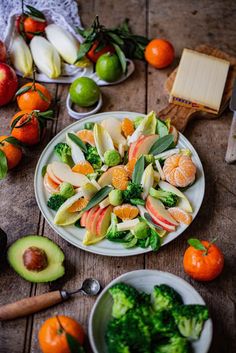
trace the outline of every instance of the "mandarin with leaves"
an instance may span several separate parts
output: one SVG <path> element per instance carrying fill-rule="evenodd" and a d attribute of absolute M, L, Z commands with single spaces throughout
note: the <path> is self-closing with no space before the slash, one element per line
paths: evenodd
<path fill-rule="evenodd" d="M 38 336 L 40 347 L 43 353 L 70 353 L 74 351 L 78 352 L 82 351 L 80 349 L 84 342 L 85 334 L 82 326 L 78 322 L 71 318 L 66 316 L 57 316 L 48 319 L 44 322 L 39 331 Z"/>
<path fill-rule="evenodd" d="M 43 137 L 45 132 L 46 124 L 48 119 L 52 119 L 53 112 L 49 111 L 41 113 L 37 111 L 33 110 L 22 110 L 14 115 L 11 121 L 11 135 L 24 144 L 29 146 L 33 145 L 38 144 Z"/>
<path fill-rule="evenodd" d="M 22 158 L 22 148 L 21 148 L 19 143 L 14 137 L 8 136 L 0 136 L 0 179 L 3 179 L 6 175 L 8 170 L 12 169 L 18 165 Z"/>
<path fill-rule="evenodd" d="M 16 19 L 15 25 L 17 30 L 21 35 L 27 39 L 31 39 L 36 35 L 43 35 L 45 29 L 47 25 L 47 22 L 45 17 L 43 13 L 35 8 L 29 5 L 26 5 L 27 10 L 26 10 L 19 16 Z"/>
<path fill-rule="evenodd" d="M 184 255 L 183 262 L 184 269 L 187 274 L 194 279 L 198 281 L 210 281 L 214 279 L 219 276 L 223 269 L 224 265 L 224 256 L 220 249 L 214 244 L 214 241 L 210 242 L 202 240 L 194 239 L 189 239 L 188 242 L 190 246 L 186 250 Z"/>
<path fill-rule="evenodd" d="M 50 93 L 46 87 L 38 83 L 28 83 L 22 86 L 16 93 L 18 107 L 22 110 L 27 110 L 25 109 L 34 110 L 38 110 L 42 112 L 47 111 L 50 106 L 52 101 L 52 97 Z"/>

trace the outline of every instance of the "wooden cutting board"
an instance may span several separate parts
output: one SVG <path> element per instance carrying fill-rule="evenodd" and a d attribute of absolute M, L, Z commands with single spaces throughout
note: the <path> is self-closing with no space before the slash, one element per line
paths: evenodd
<path fill-rule="evenodd" d="M 157 115 L 160 119 L 164 120 L 167 118 L 171 118 L 172 123 L 179 131 L 183 131 L 187 125 L 190 120 L 194 118 L 210 119 L 214 119 L 220 116 L 227 107 L 232 94 L 232 90 L 235 78 L 236 78 L 236 58 L 216 48 L 204 44 L 196 47 L 195 50 L 205 54 L 212 55 L 216 57 L 224 59 L 230 62 L 230 67 L 222 99 L 221 106 L 220 110 L 218 114 L 212 114 L 200 111 L 193 108 L 188 108 L 169 103 L 168 106 L 161 110 Z M 175 79 L 178 67 L 170 74 L 165 83 L 165 88 L 169 94 L 170 93 Z"/>

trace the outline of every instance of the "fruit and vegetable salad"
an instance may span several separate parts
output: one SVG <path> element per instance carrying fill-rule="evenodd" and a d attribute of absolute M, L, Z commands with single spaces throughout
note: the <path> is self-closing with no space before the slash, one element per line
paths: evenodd
<path fill-rule="evenodd" d="M 188 353 L 192 352 L 191 343 L 199 339 L 206 320 L 209 318 L 208 308 L 205 305 L 193 304 L 184 305 L 181 295 L 171 287 L 165 284 L 155 285 L 151 294 L 137 291 L 134 287 L 122 282 L 114 285 L 108 290 L 113 300 L 111 319 L 108 324 L 105 337 L 106 342 L 109 353 L 127 352 L 172 353 Z"/>
<path fill-rule="evenodd" d="M 196 176 L 196 166 L 192 160 L 190 150 L 177 148 L 178 132 L 171 124 L 169 120 L 160 121 L 152 110 L 146 117 L 138 117 L 132 121 L 128 116 L 122 120 L 110 117 L 98 123 L 86 122 L 82 130 L 67 132 L 65 141 L 61 142 L 54 146 L 55 160 L 43 168 L 44 186 L 48 194 L 47 206 L 55 211 L 54 224 L 64 227 L 73 225 L 86 230 L 83 242 L 84 246 L 94 244 L 104 239 L 116 243 L 120 243 L 126 248 L 138 247 L 145 248 L 151 247 L 154 251 L 159 249 L 163 237 L 172 232 L 182 223 L 187 225 L 191 223 L 193 208 L 181 189 L 189 187 L 194 183 Z"/>

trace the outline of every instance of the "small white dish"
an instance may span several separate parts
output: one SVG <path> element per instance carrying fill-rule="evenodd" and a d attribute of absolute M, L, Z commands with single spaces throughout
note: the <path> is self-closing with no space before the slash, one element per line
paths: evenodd
<path fill-rule="evenodd" d="M 98 101 L 96 105 L 92 110 L 85 112 L 78 112 L 76 111 L 72 108 L 73 104 L 73 103 L 70 98 L 70 94 L 68 93 L 66 101 L 66 105 L 69 116 L 77 120 L 79 120 L 80 119 L 96 113 L 97 112 L 101 109 L 103 100 L 102 99 L 102 95 L 101 93 Z"/>
<path fill-rule="evenodd" d="M 123 274 L 111 282 L 102 292 L 97 299 L 90 314 L 88 331 L 90 343 L 94 353 L 108 353 L 105 341 L 105 334 L 107 325 L 111 318 L 111 314 L 113 301 L 108 291 L 109 288 L 116 283 L 121 282 L 134 286 L 137 290 L 146 292 L 147 293 L 151 293 L 155 285 L 160 284 L 166 284 L 172 287 L 180 294 L 183 300 L 184 304 L 206 304 L 200 295 L 191 285 L 181 278 L 170 273 L 156 270 L 138 270 Z M 212 320 L 208 319 L 205 323 L 199 340 L 192 343 L 193 353 L 207 353 L 211 344 L 213 332 L 213 327 Z"/>
<path fill-rule="evenodd" d="M 81 130 L 86 122 L 99 122 L 106 118 L 113 117 L 118 119 L 122 119 L 126 117 L 133 119 L 138 116 L 145 116 L 144 114 L 131 112 L 108 112 L 96 114 L 77 121 L 58 133 L 48 144 L 42 153 L 35 170 L 34 185 L 36 200 L 41 211 L 46 220 L 55 232 L 70 243 L 79 248 L 92 253 L 108 256 L 129 256 L 142 254 L 151 251 L 151 248 L 144 249 L 136 247 L 128 249 L 124 248 L 121 243 L 115 243 L 105 239 L 96 244 L 88 246 L 83 244 L 83 238 L 85 233 L 85 229 L 80 229 L 74 226 L 61 227 L 54 224 L 53 219 L 54 221 L 55 212 L 47 207 L 47 202 L 49 195 L 45 190 L 41 173 L 44 166 L 50 163 L 54 160 L 58 160 L 54 152 L 55 145 L 60 142 L 65 142 L 67 132 L 76 131 Z M 194 210 L 192 214 L 193 219 L 195 218 L 201 206 L 205 190 L 205 180 L 203 167 L 196 151 L 189 141 L 180 133 L 177 148 L 186 148 L 190 150 L 192 154 L 192 158 L 197 168 L 197 177 L 196 181 L 185 193 L 192 205 Z M 165 236 L 162 245 L 163 246 L 172 241 L 186 230 L 188 226 L 180 224 L 175 232 L 172 232 Z"/>

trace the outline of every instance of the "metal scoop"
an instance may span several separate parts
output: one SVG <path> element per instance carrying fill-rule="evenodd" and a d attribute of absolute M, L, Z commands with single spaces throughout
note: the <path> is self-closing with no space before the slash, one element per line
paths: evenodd
<path fill-rule="evenodd" d="M 37 312 L 64 301 L 69 299 L 73 295 L 81 292 L 85 295 L 90 296 L 95 296 L 100 292 L 101 288 L 100 284 L 97 279 L 89 278 L 84 280 L 81 287 L 77 290 L 72 292 L 68 292 L 67 290 L 59 290 L 51 292 L 46 293 L 38 296 L 30 297 L 21 300 L 14 303 L 4 305 L 0 307 L 0 320 L 9 320 L 29 315 Z"/>

